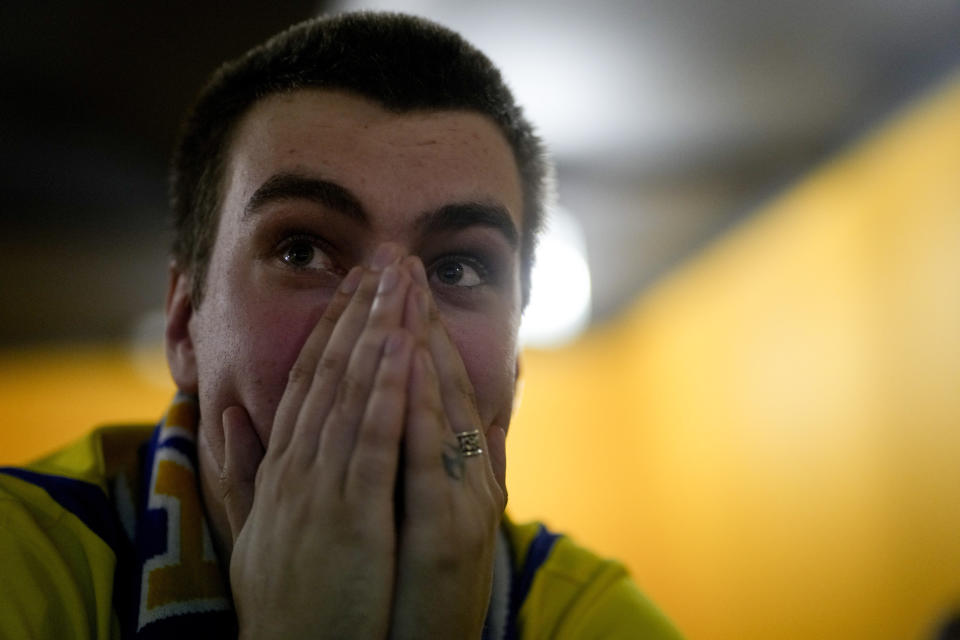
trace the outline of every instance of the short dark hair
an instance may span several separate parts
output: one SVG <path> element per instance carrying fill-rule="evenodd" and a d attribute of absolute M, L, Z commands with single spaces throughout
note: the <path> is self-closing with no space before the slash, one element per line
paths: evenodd
<path fill-rule="evenodd" d="M 311 19 L 287 29 L 238 58 L 221 65 L 201 92 L 184 124 L 173 157 L 170 175 L 170 194 L 174 228 L 173 258 L 181 269 L 191 272 L 191 296 L 195 305 L 200 305 L 211 251 L 219 220 L 226 159 L 232 135 L 241 117 L 259 100 L 269 95 L 310 88 L 349 91 L 375 101 L 387 109 L 399 113 L 420 110 L 470 110 L 491 118 L 508 141 L 519 169 L 523 193 L 520 255 L 523 305 L 528 301 L 534 248 L 543 219 L 549 169 L 542 144 L 495 67 L 486 56 L 453 31 L 429 21 L 402 14 L 361 12 Z"/>

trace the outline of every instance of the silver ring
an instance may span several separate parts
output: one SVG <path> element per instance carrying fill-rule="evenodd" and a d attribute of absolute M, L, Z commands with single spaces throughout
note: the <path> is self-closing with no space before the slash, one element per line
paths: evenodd
<path fill-rule="evenodd" d="M 464 457 L 470 457 L 480 455 L 484 452 L 481 446 L 481 435 L 479 430 L 473 430 L 471 431 L 461 432 L 456 434 L 460 451 Z"/>

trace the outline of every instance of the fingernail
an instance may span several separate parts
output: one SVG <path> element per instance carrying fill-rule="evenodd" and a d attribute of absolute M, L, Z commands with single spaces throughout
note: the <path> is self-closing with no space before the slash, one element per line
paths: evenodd
<path fill-rule="evenodd" d="M 396 245 L 387 243 L 379 246 L 374 255 L 371 262 L 371 267 L 376 270 L 381 270 L 396 261 L 397 257 L 397 250 Z"/>
<path fill-rule="evenodd" d="M 391 291 L 396 284 L 399 278 L 399 272 L 396 266 L 391 264 L 386 267 L 381 276 L 377 293 L 379 295 L 383 295 Z"/>
<path fill-rule="evenodd" d="M 354 266 L 342 281 L 340 287 L 341 292 L 348 294 L 352 294 L 357 288 L 362 278 L 362 268 Z"/>
<path fill-rule="evenodd" d="M 398 352 L 403 345 L 405 339 L 403 333 L 396 332 L 390 334 L 387 338 L 385 349 L 385 354 L 392 354 Z"/>
<path fill-rule="evenodd" d="M 428 283 L 424 267 L 422 261 L 417 257 L 413 257 L 411 268 L 411 270 L 414 281 L 425 288 L 428 287 Z"/>

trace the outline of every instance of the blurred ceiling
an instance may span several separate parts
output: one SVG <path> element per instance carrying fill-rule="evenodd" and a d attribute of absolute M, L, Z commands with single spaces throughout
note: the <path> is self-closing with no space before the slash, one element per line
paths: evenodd
<path fill-rule="evenodd" d="M 669 268 L 753 209 L 755 205 L 960 63 L 960 5 L 952 0 L 725 1 L 552 2 L 549 7 L 529 0 L 495 3 L 421 1 L 400 3 L 233 2 L 228 4 L 193 2 L 89 3 L 17 2 L 0 4 L 0 167 L 0 347 L 52 340 L 88 340 L 127 335 L 149 311 L 162 307 L 165 283 L 165 165 L 182 115 L 207 75 L 220 63 L 293 22 L 323 10 L 376 6 L 422 14 L 460 30 L 498 63 L 550 145 L 558 165 L 560 202 L 583 223 L 593 276 L 595 319 L 609 317 Z"/>

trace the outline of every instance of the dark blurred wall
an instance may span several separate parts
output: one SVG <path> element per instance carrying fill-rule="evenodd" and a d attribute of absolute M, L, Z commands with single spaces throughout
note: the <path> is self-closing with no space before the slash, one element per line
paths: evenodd
<path fill-rule="evenodd" d="M 244 1 L 225 3 L 185 2 L 11 2 L 0 4 L 0 224 L 0 347 L 45 341 L 88 340 L 119 336 L 129 331 L 132 318 L 162 304 L 165 284 L 166 234 L 166 166 L 181 118 L 205 79 L 220 62 L 236 55 L 284 27 L 318 11 L 318 2 L 297 1 L 268 3 Z"/>

